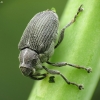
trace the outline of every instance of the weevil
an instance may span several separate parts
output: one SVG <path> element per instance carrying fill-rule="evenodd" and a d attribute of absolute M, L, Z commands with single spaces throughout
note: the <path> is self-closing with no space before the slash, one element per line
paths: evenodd
<path fill-rule="evenodd" d="M 48 74 L 59 75 L 65 80 L 67 84 L 71 84 L 77 86 L 80 90 L 83 89 L 83 86 L 70 81 L 59 71 L 48 69 L 47 67 L 43 66 L 43 63 L 46 63 L 51 65 L 54 66 L 60 67 L 68 65 L 79 69 L 83 69 L 87 71 L 89 73 L 91 72 L 91 68 L 88 68 L 76 65 L 70 64 L 66 62 L 63 62 L 53 63 L 49 61 L 50 58 L 53 54 L 55 49 L 59 46 L 62 41 L 64 37 L 64 33 L 65 29 L 71 25 L 71 24 L 75 22 L 78 15 L 83 9 L 82 8 L 82 4 L 78 9 L 77 13 L 74 17 L 73 20 L 71 20 L 69 24 L 68 24 L 61 30 L 59 38 L 58 37 L 58 42 L 56 43 L 58 35 L 58 31 L 59 23 L 58 16 L 55 11 L 49 10 L 43 11 L 38 13 L 31 19 L 23 33 L 23 34 L 18 45 L 19 51 L 20 49 L 19 60 L 20 64 L 19 67 L 21 71 L 23 74 L 24 75 L 31 78 L 32 79 L 37 80 L 41 80 L 48 76 Z M 43 74 L 38 71 L 42 70 L 43 69 L 47 72 Z M 50 80 L 54 81 L 54 77 L 50 77 Z"/>

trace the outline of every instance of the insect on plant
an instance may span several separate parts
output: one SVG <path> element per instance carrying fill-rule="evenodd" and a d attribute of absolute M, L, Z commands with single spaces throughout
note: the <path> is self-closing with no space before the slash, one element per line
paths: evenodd
<path fill-rule="evenodd" d="M 55 49 L 59 46 L 62 41 L 64 36 L 64 32 L 66 28 L 70 26 L 71 24 L 75 22 L 78 15 L 83 9 L 82 8 L 82 4 L 78 9 L 77 13 L 74 17 L 72 21 L 68 24 L 61 30 L 59 38 L 57 44 L 56 43 L 57 38 L 58 36 L 58 32 L 57 34 L 59 23 L 58 16 L 55 11 L 49 10 L 48 10 L 41 12 L 38 13 L 31 19 L 23 33 L 23 34 L 18 45 L 19 51 L 20 49 L 19 59 L 20 63 L 19 67 L 23 75 L 30 77 L 32 79 L 37 80 L 41 80 L 45 78 L 48 74 L 59 75 L 67 82 L 65 83 L 71 84 L 77 86 L 80 90 L 83 89 L 83 86 L 75 83 L 74 82 L 70 82 L 63 74 L 58 71 L 49 69 L 41 64 L 46 63 L 51 65 L 54 66 L 60 67 L 68 65 L 79 69 L 83 69 L 87 71 L 89 73 L 91 72 L 91 68 L 88 68 L 71 64 L 70 64 L 66 62 L 61 62 L 55 63 L 49 62 L 49 58 L 53 55 L 54 49 Z M 43 74 L 38 71 L 42 70 L 43 69 L 47 72 Z M 54 81 L 54 76 L 49 78 L 51 79 L 50 80 Z"/>

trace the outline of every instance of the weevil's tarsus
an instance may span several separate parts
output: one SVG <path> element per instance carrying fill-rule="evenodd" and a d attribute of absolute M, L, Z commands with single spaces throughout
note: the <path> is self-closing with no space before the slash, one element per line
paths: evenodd
<path fill-rule="evenodd" d="M 78 9 L 78 10 L 75 16 L 74 15 L 74 19 L 73 19 L 61 30 L 60 35 L 58 41 L 58 42 L 55 47 L 56 49 L 62 41 L 64 37 L 64 33 L 65 29 L 75 22 L 77 17 L 82 10 L 83 12 L 82 4 Z"/>
<path fill-rule="evenodd" d="M 82 10 L 83 12 L 83 10 L 82 6 L 84 5 L 81 5 L 78 10 L 75 16 L 74 17 L 73 21 L 72 22 L 72 23 L 75 22 L 77 17 Z"/>
<path fill-rule="evenodd" d="M 49 83 L 55 83 L 55 79 L 54 81 L 55 76 L 50 76 L 49 79 Z"/>
<path fill-rule="evenodd" d="M 44 66 L 42 66 L 48 73 L 52 74 L 59 75 L 65 80 L 67 84 L 71 84 L 77 86 L 80 90 L 84 88 L 83 87 L 82 85 L 79 85 L 73 82 L 71 82 L 62 74 L 58 71 L 49 69 Z M 51 77 L 51 79 L 52 79 L 52 78 Z"/>
<path fill-rule="evenodd" d="M 46 62 L 49 64 L 53 66 L 62 67 L 67 65 L 70 66 L 80 69 L 83 69 L 87 71 L 88 73 L 92 72 L 92 69 L 91 68 L 87 68 L 82 66 L 71 64 L 70 64 L 66 62 L 60 62 L 56 63 Z"/>
<path fill-rule="evenodd" d="M 78 85 L 79 89 L 80 90 L 84 89 L 83 85 L 81 84 Z"/>
<path fill-rule="evenodd" d="M 71 84 L 77 86 L 80 90 L 84 89 L 83 85 L 72 82 L 69 81 L 65 76 L 60 73 L 60 75 L 66 82 L 66 83 L 70 85 Z"/>
<path fill-rule="evenodd" d="M 91 68 L 87 68 L 82 66 L 71 64 L 66 63 L 66 65 L 68 65 L 79 69 L 83 69 L 87 71 L 88 73 L 92 72 L 92 69 Z"/>
<path fill-rule="evenodd" d="M 90 67 L 88 68 L 87 69 L 88 74 L 89 73 L 92 72 L 92 68 Z"/>
<path fill-rule="evenodd" d="M 51 10 L 56 13 L 56 9 L 53 7 L 52 6 Z"/>

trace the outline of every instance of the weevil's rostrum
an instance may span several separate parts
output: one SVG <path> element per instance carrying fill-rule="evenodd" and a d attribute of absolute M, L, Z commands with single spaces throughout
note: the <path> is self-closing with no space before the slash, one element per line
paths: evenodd
<path fill-rule="evenodd" d="M 48 10 L 41 12 L 37 13 L 30 21 L 27 26 L 24 32 L 18 45 L 18 47 L 20 51 L 19 58 L 20 64 L 19 66 L 21 71 L 24 75 L 29 77 L 35 80 L 39 80 L 44 79 L 47 75 L 48 74 L 53 74 L 60 75 L 68 84 L 72 84 L 76 86 L 80 89 L 83 89 L 83 86 L 81 85 L 79 85 L 73 82 L 68 81 L 66 77 L 58 71 L 48 69 L 47 67 L 43 66 L 43 62 L 44 64 L 45 62 L 53 66 L 61 67 L 67 65 L 80 69 L 83 69 L 87 71 L 88 73 L 91 72 L 91 68 L 88 68 L 75 65 L 64 62 L 54 63 L 49 62 L 50 57 L 53 55 L 55 47 L 56 49 L 62 41 L 64 36 L 64 32 L 66 28 L 70 26 L 71 24 L 75 22 L 76 18 L 78 15 L 82 10 L 82 5 L 81 5 L 78 10 L 76 15 L 75 15 L 73 20 L 62 29 L 60 33 L 60 37 L 58 39 L 57 45 L 56 43 L 58 35 L 58 32 L 57 34 L 59 24 L 58 15 L 54 12 L 50 10 Z M 42 69 L 43 69 L 47 72 L 43 74 L 42 74 L 39 72 L 38 71 Z M 54 83 L 54 77 L 50 77 L 50 81 L 51 79 Z"/>

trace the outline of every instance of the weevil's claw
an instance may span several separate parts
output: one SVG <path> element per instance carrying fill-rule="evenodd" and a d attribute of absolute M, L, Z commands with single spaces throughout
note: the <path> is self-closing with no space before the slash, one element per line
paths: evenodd
<path fill-rule="evenodd" d="M 85 9 L 81 7 L 84 5 L 82 5 L 79 7 L 79 11 L 83 11 Z"/>
<path fill-rule="evenodd" d="M 92 72 L 92 68 L 87 68 L 87 72 L 89 73 Z"/>
<path fill-rule="evenodd" d="M 78 84 L 79 90 L 80 90 L 84 89 L 84 87 L 81 83 L 79 86 Z"/>

